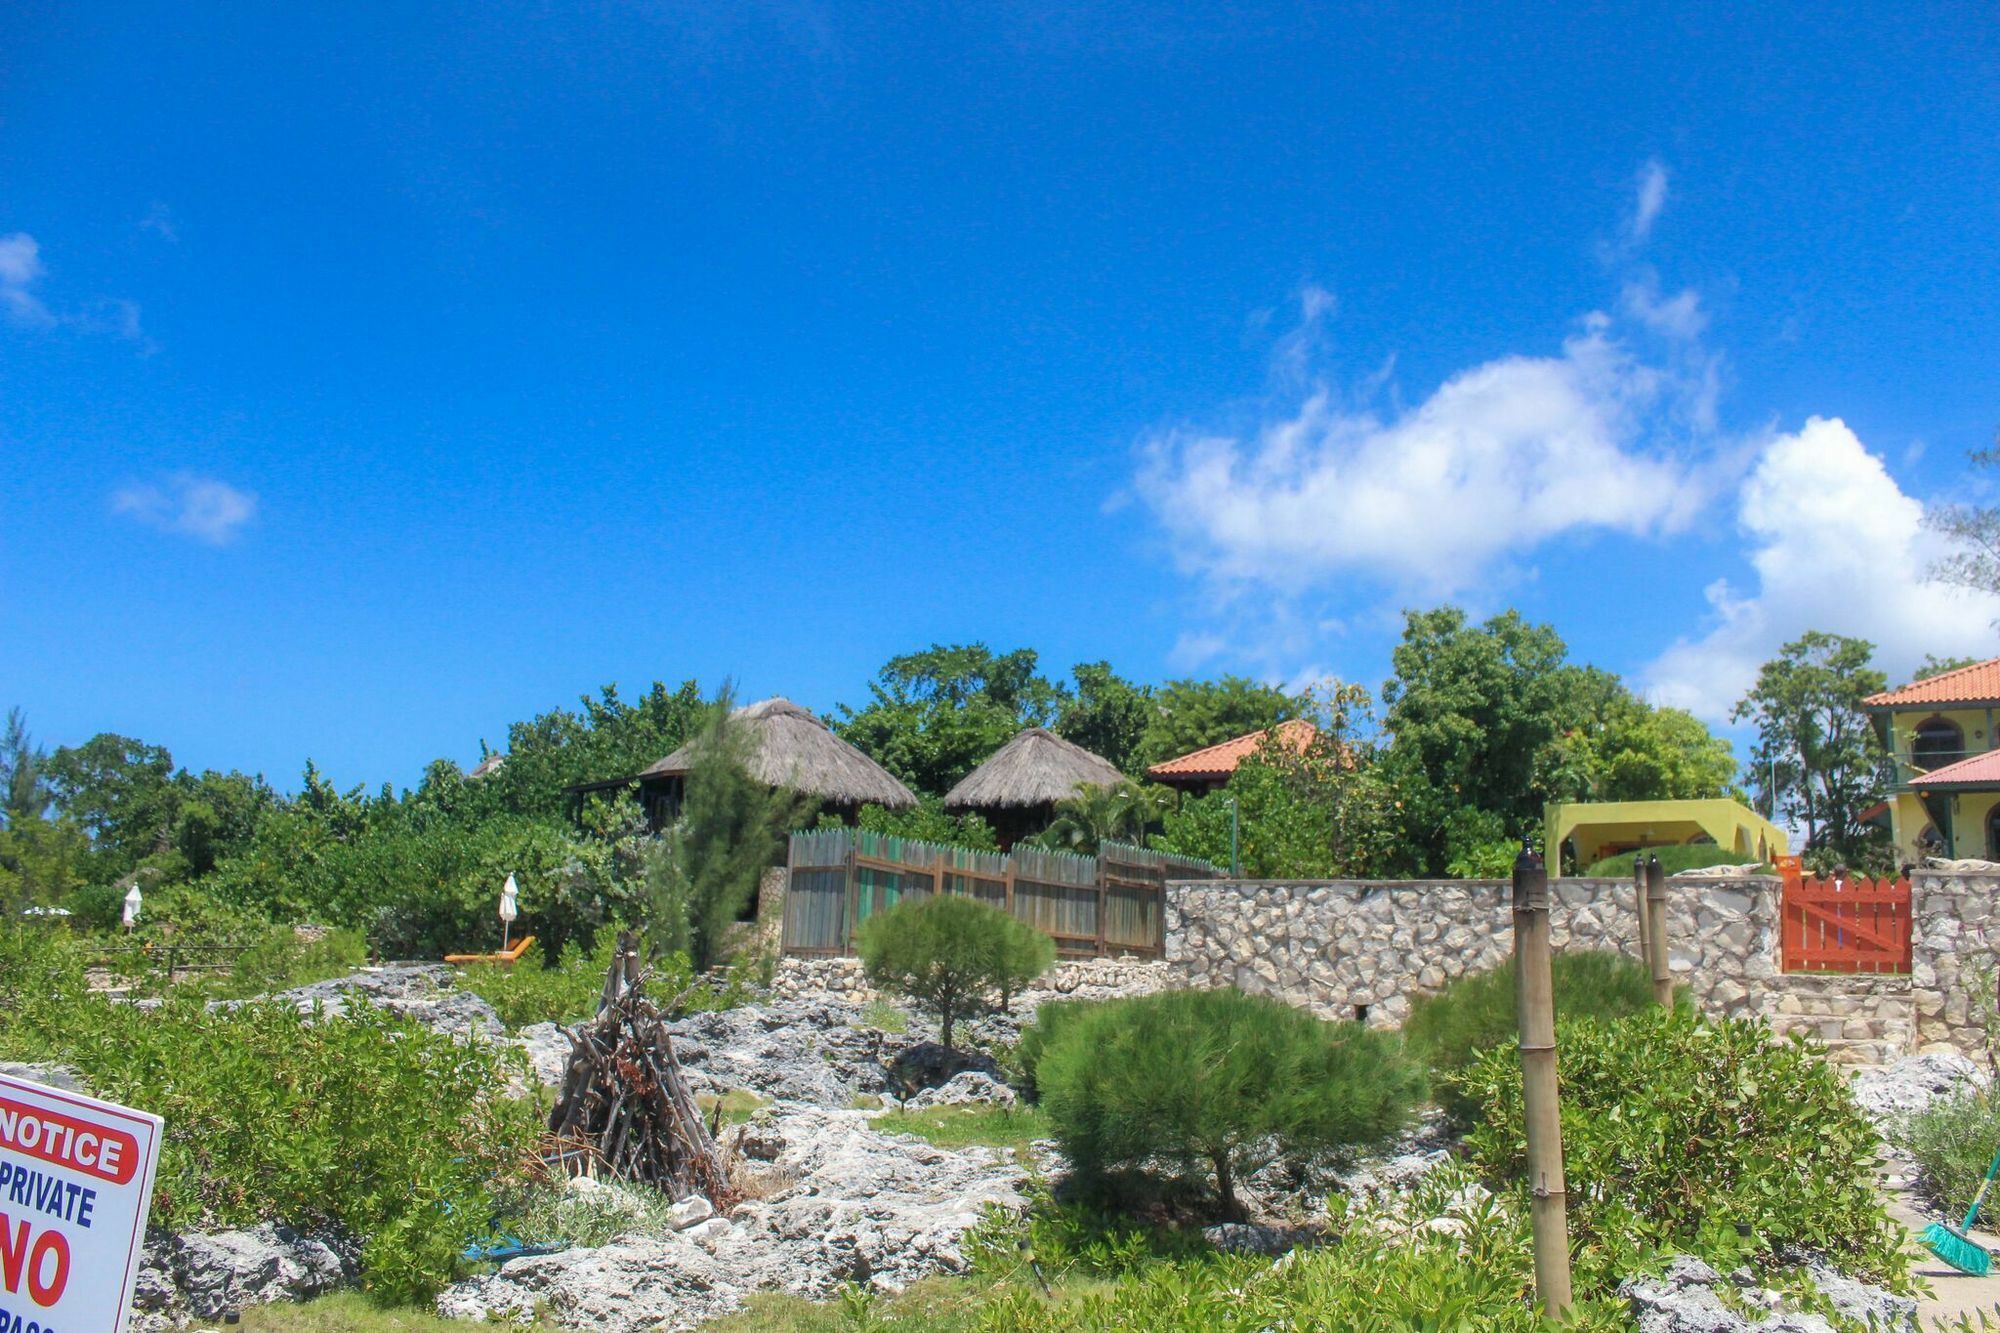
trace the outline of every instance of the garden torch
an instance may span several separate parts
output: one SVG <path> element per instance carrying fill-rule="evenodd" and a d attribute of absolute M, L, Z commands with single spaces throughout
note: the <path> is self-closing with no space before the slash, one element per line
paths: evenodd
<path fill-rule="evenodd" d="M 1513 914 L 1520 1057 L 1522 1068 L 1536 1291 L 1547 1315 L 1558 1320 L 1568 1312 L 1572 1299 L 1555 1038 L 1548 879 L 1545 864 L 1525 842 L 1513 868 Z"/>

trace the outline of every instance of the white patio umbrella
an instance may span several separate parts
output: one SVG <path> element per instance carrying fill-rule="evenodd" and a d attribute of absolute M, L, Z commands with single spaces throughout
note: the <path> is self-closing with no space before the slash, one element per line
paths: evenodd
<path fill-rule="evenodd" d="M 511 924 L 518 916 L 517 898 L 518 888 L 515 876 L 511 871 L 505 881 L 500 901 L 498 914 L 503 923 L 503 952 L 507 950 Z"/>
<path fill-rule="evenodd" d="M 141 910 L 143 899 L 138 883 L 134 881 L 124 898 L 122 918 L 125 928 L 129 930 L 135 927 Z"/>

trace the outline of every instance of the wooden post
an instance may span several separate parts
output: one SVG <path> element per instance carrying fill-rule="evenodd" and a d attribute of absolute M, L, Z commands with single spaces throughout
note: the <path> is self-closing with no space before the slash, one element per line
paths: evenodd
<path fill-rule="evenodd" d="M 1674 985 L 1671 977 L 1667 925 L 1667 894 L 1664 870 L 1656 854 L 1647 858 L 1646 877 L 1646 904 L 1649 921 L 1647 932 L 1649 959 L 1656 1003 L 1665 1008 L 1672 1009 Z"/>
<path fill-rule="evenodd" d="M 1649 940 L 1649 911 L 1647 893 L 1648 882 L 1643 849 L 1634 853 L 1634 897 L 1639 958 L 1642 965 L 1650 967 L 1651 956 Z"/>
<path fill-rule="evenodd" d="M 1555 1013 L 1551 960 L 1548 881 L 1545 864 L 1524 844 L 1513 871 L 1514 937 L 1520 1053 L 1522 1066 L 1536 1292 L 1547 1316 L 1559 1319 L 1566 1315 L 1572 1303 L 1554 1019 Z"/>

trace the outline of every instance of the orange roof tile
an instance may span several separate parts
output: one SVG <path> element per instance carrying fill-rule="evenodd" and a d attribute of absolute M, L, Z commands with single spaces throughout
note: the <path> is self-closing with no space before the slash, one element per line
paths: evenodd
<path fill-rule="evenodd" d="M 1919 790 L 1935 786 L 2000 786 L 2000 750 L 1989 750 L 1912 778 L 1908 785 Z"/>
<path fill-rule="evenodd" d="M 1950 671 L 1866 698 L 1863 702 L 1866 707 L 1888 709 L 1970 703 L 2000 702 L 2000 657 Z"/>
<path fill-rule="evenodd" d="M 1225 777 L 1234 773 L 1239 764 L 1258 749 L 1270 729 L 1262 729 L 1150 766 L 1146 775 L 1157 779 L 1177 777 L 1188 778 Z M 1311 722 L 1297 719 L 1280 723 L 1276 729 L 1281 742 L 1302 753 L 1317 735 L 1317 729 Z"/>

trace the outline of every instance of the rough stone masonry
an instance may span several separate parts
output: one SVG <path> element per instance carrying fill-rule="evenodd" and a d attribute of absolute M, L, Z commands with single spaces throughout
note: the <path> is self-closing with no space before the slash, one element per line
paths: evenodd
<path fill-rule="evenodd" d="M 1398 1026 L 1415 996 L 1435 991 L 1454 976 L 1499 964 L 1511 949 L 1511 888 L 1505 881 L 1184 881 L 1167 885 L 1165 959 L 1178 985 L 1227 985 L 1279 996 L 1326 1016 Z M 1984 1051 L 1984 1024 L 1976 993 L 1991 982 L 1995 946 L 2000 944 L 2000 876 L 1919 871 L 1912 882 L 1916 938 L 1910 976 L 1785 975 L 1779 961 L 1781 882 L 1773 876 L 1670 879 L 1669 940 L 1672 972 L 1707 1013 L 1763 1017 L 1781 1032 L 1800 1030 L 1825 1043 L 1836 1058 L 1858 1063 L 1883 1063 L 1920 1050 L 1953 1050 L 1978 1058 Z M 1557 947 L 1615 950 L 1637 957 L 1635 892 L 1630 880 L 1574 878 L 1554 882 L 1553 938 Z"/>

